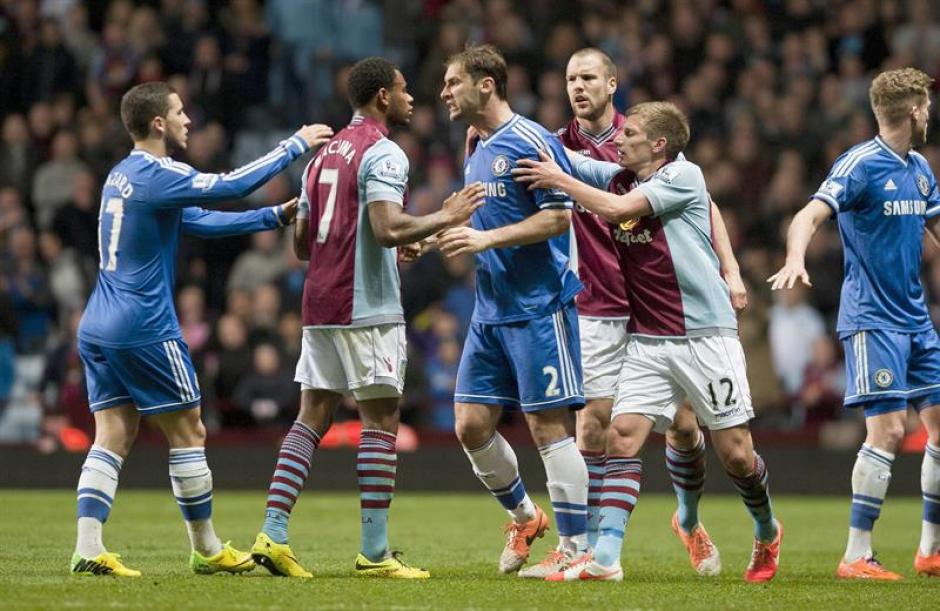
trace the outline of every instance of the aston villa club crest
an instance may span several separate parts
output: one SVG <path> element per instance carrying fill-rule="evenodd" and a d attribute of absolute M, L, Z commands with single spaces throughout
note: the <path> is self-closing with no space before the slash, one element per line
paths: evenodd
<path fill-rule="evenodd" d="M 493 160 L 492 169 L 493 176 L 502 176 L 509 172 L 511 165 L 509 159 L 504 155 L 499 155 Z"/>
<path fill-rule="evenodd" d="M 920 192 L 925 197 L 929 194 L 930 188 L 928 180 L 925 175 L 919 174 L 917 176 L 917 185 Z"/>

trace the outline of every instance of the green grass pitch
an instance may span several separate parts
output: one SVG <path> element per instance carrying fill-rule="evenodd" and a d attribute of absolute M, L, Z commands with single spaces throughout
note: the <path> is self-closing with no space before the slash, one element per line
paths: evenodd
<path fill-rule="evenodd" d="M 194 576 L 187 571 L 188 544 L 180 515 L 169 491 L 120 491 L 104 535 L 107 546 L 145 574 L 140 580 L 70 577 L 66 568 L 74 543 L 74 494 L 70 491 L 1 491 L 0 505 L 0 606 L 6 609 L 45 608 L 217 608 L 240 609 L 297 608 L 446 608 L 691 609 L 882 608 L 886 609 L 937 608 L 940 581 L 913 577 L 912 559 L 920 534 L 920 501 L 913 498 L 888 498 L 874 539 L 882 562 L 908 577 L 902 583 L 843 583 L 832 577 L 844 545 L 849 500 L 842 498 L 784 497 L 774 500 L 785 527 L 781 570 L 774 582 L 757 586 L 744 583 L 741 574 L 749 558 L 752 526 L 738 498 L 705 496 L 702 517 L 723 556 L 724 572 L 720 578 L 706 580 L 694 576 L 683 550 L 668 526 L 675 499 L 662 495 L 643 496 L 630 523 L 624 554 L 624 583 L 548 584 L 497 574 L 496 563 L 502 543 L 501 528 L 505 515 L 487 494 L 398 494 L 392 506 L 392 547 L 405 551 L 405 559 L 433 571 L 430 582 L 410 582 L 357 578 L 351 571 L 358 546 L 358 497 L 354 494 L 321 494 L 309 488 L 296 507 L 291 532 L 293 549 L 316 576 L 311 581 L 270 577 L 261 567 L 246 576 Z M 263 516 L 264 493 L 219 491 L 215 495 L 215 522 L 218 533 L 243 549 L 250 545 Z M 554 542 L 553 531 L 535 546 L 534 557 L 540 557 Z"/>

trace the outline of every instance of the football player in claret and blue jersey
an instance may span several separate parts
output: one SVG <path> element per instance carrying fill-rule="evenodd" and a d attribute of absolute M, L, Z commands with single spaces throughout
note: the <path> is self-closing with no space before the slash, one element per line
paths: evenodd
<path fill-rule="evenodd" d="M 935 239 L 940 238 L 940 197 L 936 179 L 926 159 L 913 148 L 925 144 L 930 104 L 929 91 L 934 79 L 914 68 L 886 71 L 874 79 L 869 94 L 880 133 L 873 139 L 856 145 L 836 159 L 829 174 L 809 203 L 795 216 L 788 231 L 786 264 L 770 280 L 773 289 L 791 289 L 797 280 L 811 286 L 804 259 L 809 240 L 823 221 L 835 216 L 843 242 L 845 266 L 837 329 L 845 351 L 846 369 L 845 407 L 863 408 L 868 432 L 853 469 L 851 518 L 847 548 L 836 574 L 847 579 L 899 580 L 902 576 L 881 566 L 874 557 L 870 539 L 890 482 L 892 462 L 903 438 L 908 406 L 914 407 L 929 434 L 922 465 L 923 518 L 921 540 L 913 562 L 916 573 L 940 577 L 940 342 L 927 309 L 920 274 L 925 227 Z"/>
<path fill-rule="evenodd" d="M 507 63 L 493 46 L 473 46 L 448 59 L 441 97 L 452 120 L 466 120 L 481 138 L 475 139 L 464 167 L 466 185 L 480 180 L 485 185 L 486 203 L 471 216 L 471 226 L 445 230 L 437 242 L 447 257 L 469 252 L 476 255 L 476 303 L 459 367 L 455 399 L 456 431 L 478 477 L 512 517 L 499 566 L 502 573 L 516 572 L 528 558 L 530 544 L 548 528 L 548 517 L 531 501 L 520 479 L 516 456 L 506 440 L 495 430 L 504 407 L 522 410 L 544 462 L 548 488 L 563 548 L 573 554 L 586 550 L 587 469 L 574 441 L 570 410 L 584 406 L 578 328 L 574 299 L 581 287 L 569 257 L 572 201 L 563 193 L 549 190 L 528 191 L 513 181 L 511 171 L 520 158 L 535 158 L 543 150 L 568 166 L 560 141 L 538 124 L 514 113 L 506 100 Z"/>
<path fill-rule="evenodd" d="M 85 370 L 90 406 L 95 418 L 96 438 L 84 463 L 78 485 L 78 537 L 70 568 L 74 574 L 138 577 L 141 572 L 125 567 L 116 554 L 107 552 L 102 541 L 102 527 L 109 514 L 122 464 L 133 444 L 141 416 L 148 416 L 169 441 L 169 473 L 173 491 L 186 523 L 192 546 L 190 565 L 194 573 L 243 572 L 255 566 L 250 555 L 220 542 L 211 523 L 212 479 L 205 455 L 205 429 L 200 418 L 200 389 L 174 307 L 174 268 L 180 232 L 208 238 L 276 228 L 292 221 L 297 203 L 241 213 L 213 212 L 194 207 L 197 203 L 244 197 L 312 147 L 324 143 L 333 132 L 324 125 L 305 126 L 266 155 L 227 174 L 204 174 L 167 156 L 173 151 L 185 150 L 189 121 L 178 95 L 164 82 L 135 85 L 121 100 L 121 118 L 134 142 L 134 150 L 110 171 L 102 191 L 98 231 L 100 267 L 96 286 L 90 298 L 78 329 L 79 351 Z"/>

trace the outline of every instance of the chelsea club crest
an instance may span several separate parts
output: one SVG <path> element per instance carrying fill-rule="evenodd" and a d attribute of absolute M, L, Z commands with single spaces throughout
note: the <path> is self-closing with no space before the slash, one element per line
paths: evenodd
<path fill-rule="evenodd" d="M 893 383 L 894 377 L 891 371 L 887 369 L 878 369 L 874 375 L 874 379 L 877 385 L 882 388 L 887 388 Z"/>
<path fill-rule="evenodd" d="M 509 172 L 511 165 L 509 159 L 504 155 L 498 155 L 493 161 L 491 169 L 494 176 L 501 176 Z"/>
<path fill-rule="evenodd" d="M 917 174 L 917 185 L 919 190 L 921 194 L 925 197 L 929 194 L 930 189 L 928 179 L 923 174 Z"/>

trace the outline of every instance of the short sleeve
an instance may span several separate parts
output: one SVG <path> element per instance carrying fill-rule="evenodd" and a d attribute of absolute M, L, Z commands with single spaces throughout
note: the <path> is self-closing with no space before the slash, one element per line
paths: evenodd
<path fill-rule="evenodd" d="M 566 153 L 572 168 L 572 176 L 581 182 L 585 183 L 599 189 L 606 189 L 615 176 L 624 169 L 619 164 L 600 160 L 596 160 L 573 151 L 566 149 Z"/>
<path fill-rule="evenodd" d="M 856 206 L 861 197 L 867 183 L 864 163 L 861 163 L 861 158 L 850 151 L 837 159 L 827 177 L 812 197 L 828 204 L 836 214 L 843 211 L 849 211 Z"/>
<path fill-rule="evenodd" d="M 409 168 L 408 159 L 400 147 L 389 139 L 383 139 L 375 144 L 364 154 L 360 167 L 360 184 L 364 184 L 367 203 L 382 201 L 394 202 L 403 205 L 408 180 Z"/>
<path fill-rule="evenodd" d="M 661 216 L 668 213 L 684 210 L 699 201 L 702 196 L 707 197 L 702 171 L 695 164 L 682 160 L 677 160 L 664 166 L 651 177 L 637 187 L 648 200 L 653 211 L 653 216 Z"/>
<path fill-rule="evenodd" d="M 940 216 L 940 188 L 937 183 L 936 176 L 925 159 L 922 165 L 925 172 L 925 178 L 927 179 L 929 191 L 926 197 L 927 205 L 927 209 L 925 215 L 927 219 L 931 219 Z"/>
<path fill-rule="evenodd" d="M 307 183 L 309 174 L 316 157 L 308 163 L 301 176 L 301 183 L 300 192 L 298 200 L 298 207 L 296 215 L 298 219 L 305 219 L 309 217 L 309 197 L 307 191 Z"/>

